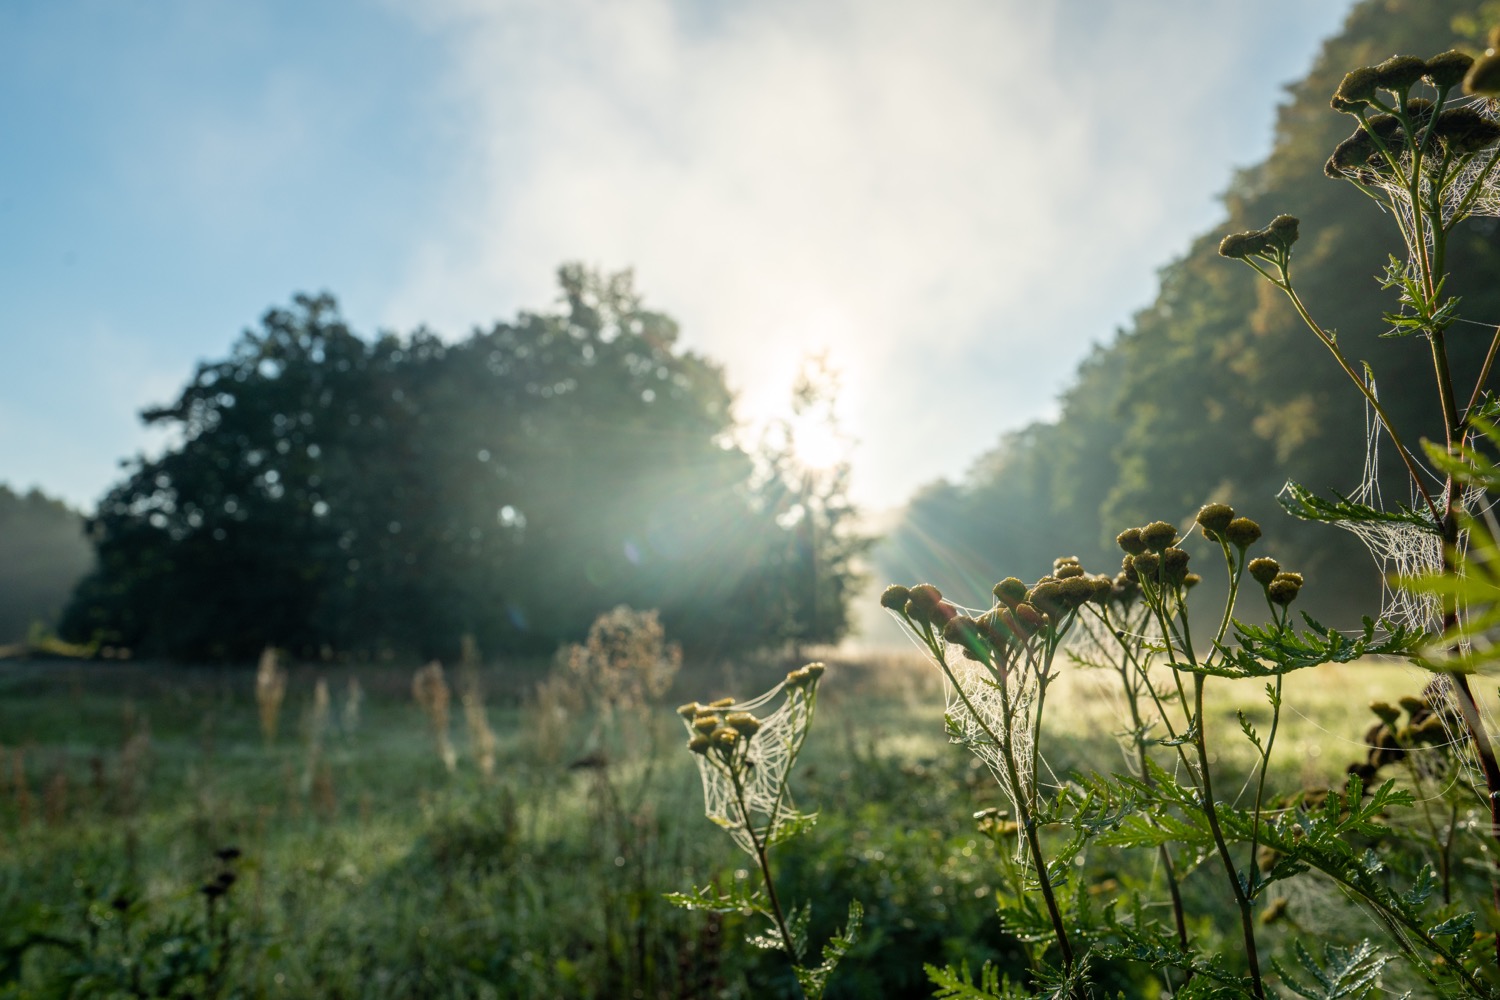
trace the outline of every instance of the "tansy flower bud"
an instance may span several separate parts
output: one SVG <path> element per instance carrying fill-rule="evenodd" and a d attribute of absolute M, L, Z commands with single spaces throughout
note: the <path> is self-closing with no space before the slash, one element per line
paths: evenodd
<path fill-rule="evenodd" d="M 1224 534 L 1226 539 L 1232 544 L 1241 549 L 1247 548 L 1261 537 L 1261 530 L 1259 525 L 1251 519 L 1246 517 L 1236 517 L 1226 528 Z"/>
<path fill-rule="evenodd" d="M 1207 532 L 1221 533 L 1235 516 L 1232 506 L 1220 503 L 1210 503 L 1202 507 L 1194 519 Z"/>
<path fill-rule="evenodd" d="M 1427 72 L 1426 61 L 1414 56 L 1406 55 L 1396 55 L 1375 66 L 1377 77 L 1377 86 L 1395 92 L 1404 92 L 1421 79 Z"/>
<path fill-rule="evenodd" d="M 1062 585 L 1055 581 L 1038 582 L 1029 592 L 1027 596 L 1027 601 L 1038 608 L 1049 612 L 1061 610 L 1061 606 L 1063 599 Z"/>
<path fill-rule="evenodd" d="M 1084 568 L 1077 563 L 1063 565 L 1054 569 L 1054 576 L 1059 580 L 1065 580 L 1080 577 L 1085 574 Z"/>
<path fill-rule="evenodd" d="M 1288 901 L 1286 896 L 1274 898 L 1260 916 L 1259 920 L 1264 925 L 1268 926 L 1279 922 L 1285 915 L 1288 908 Z"/>
<path fill-rule="evenodd" d="M 728 715 L 725 719 L 726 724 L 747 738 L 753 736 L 762 726 L 761 721 L 752 714 L 747 712 L 736 712 Z"/>
<path fill-rule="evenodd" d="M 1373 67 L 1361 67 L 1346 74 L 1336 92 L 1335 97 L 1350 105 L 1360 107 L 1368 104 L 1379 84 L 1379 74 Z"/>
<path fill-rule="evenodd" d="M 678 707 L 676 711 L 680 716 L 686 720 L 691 720 L 698 715 L 702 714 L 704 706 L 699 705 L 696 701 Z"/>
<path fill-rule="evenodd" d="M 1180 584 L 1186 576 L 1187 568 L 1190 558 L 1189 553 L 1178 547 L 1169 547 L 1162 552 L 1163 576 L 1169 583 Z"/>
<path fill-rule="evenodd" d="M 1100 605 L 1107 604 L 1114 594 L 1114 584 L 1112 579 L 1105 575 L 1101 574 L 1089 577 L 1093 591 L 1089 600 Z"/>
<path fill-rule="evenodd" d="M 1294 574 L 1281 573 L 1273 579 L 1266 589 L 1267 596 L 1274 603 L 1282 605 L 1289 605 L 1298 595 L 1302 586 L 1301 579 Z"/>
<path fill-rule="evenodd" d="M 893 584 L 885 589 L 880 598 L 881 606 L 893 611 L 902 612 L 910 598 L 910 590 L 903 586 Z"/>
<path fill-rule="evenodd" d="M 1201 582 L 1201 576 L 1194 572 L 1188 572 L 1183 579 L 1183 586 L 1188 589 L 1195 587 Z"/>
<path fill-rule="evenodd" d="M 1154 553 L 1147 552 L 1132 557 L 1132 564 L 1139 578 L 1155 581 L 1160 566 L 1160 556 Z"/>
<path fill-rule="evenodd" d="M 731 696 L 722 698 L 712 701 L 709 705 L 710 708 L 719 709 L 731 707 L 735 702 L 735 698 Z"/>
<path fill-rule="evenodd" d="M 1026 629 L 1033 632 L 1044 628 L 1048 622 L 1048 617 L 1032 604 L 1023 602 L 1015 607 L 1014 614 L 1017 621 Z"/>
<path fill-rule="evenodd" d="M 1247 569 L 1251 576 L 1264 587 L 1268 585 L 1280 571 L 1279 563 L 1274 558 L 1266 557 L 1259 557 L 1249 562 Z"/>
<path fill-rule="evenodd" d="M 1500 94 L 1500 55 L 1492 51 L 1479 59 L 1471 66 L 1464 80 L 1464 93 L 1471 95 L 1492 97 Z"/>
<path fill-rule="evenodd" d="M 1460 107 L 1446 110 L 1440 114 L 1432 127 L 1432 134 L 1449 145 L 1451 149 L 1459 153 L 1475 152 L 1487 147 L 1500 138 L 1500 125 L 1480 114 L 1473 107 Z"/>
<path fill-rule="evenodd" d="M 693 719 L 692 725 L 693 729 L 701 733 L 710 733 L 716 729 L 721 725 L 722 721 L 721 717 L 716 714 L 707 714 L 698 716 Z"/>
<path fill-rule="evenodd" d="M 1026 598 L 1027 586 L 1016 577 L 1008 577 L 995 585 L 992 592 L 997 601 L 1008 606 L 1013 606 Z"/>
<path fill-rule="evenodd" d="M 1374 701 L 1369 706 L 1370 710 L 1389 727 L 1395 728 L 1400 716 L 1400 710 L 1384 701 Z"/>
<path fill-rule="evenodd" d="M 706 754 L 711 744 L 711 741 L 708 735 L 700 733 L 694 735 L 689 741 L 687 745 L 689 750 L 698 754 Z"/>
<path fill-rule="evenodd" d="M 1146 551 L 1146 545 L 1141 536 L 1141 530 L 1137 528 L 1129 528 L 1119 534 L 1116 539 L 1118 545 L 1129 555 L 1135 555 Z"/>
<path fill-rule="evenodd" d="M 1063 602 L 1069 607 L 1076 609 L 1089 601 L 1094 596 L 1094 584 L 1092 580 L 1084 575 L 1080 568 L 1079 575 L 1067 577 L 1060 582 Z"/>
<path fill-rule="evenodd" d="M 907 616 L 918 623 L 933 624 L 933 616 L 942 600 L 941 590 L 930 584 L 921 584 L 909 590 L 909 598 L 905 609 Z"/>
<path fill-rule="evenodd" d="M 1475 60 L 1470 56 L 1457 50 L 1450 50 L 1428 59 L 1426 63 L 1426 78 L 1435 87 L 1442 89 L 1450 88 L 1461 83 Z"/>
<path fill-rule="evenodd" d="M 1431 711 L 1430 703 L 1425 698 L 1409 695 L 1398 698 L 1398 704 L 1414 718 Z"/>
<path fill-rule="evenodd" d="M 1122 561 L 1122 568 L 1119 576 L 1124 578 L 1126 582 L 1132 586 L 1138 585 L 1139 581 L 1139 574 L 1135 566 L 1134 561 L 1136 557 L 1131 555 L 1126 555 Z"/>
<path fill-rule="evenodd" d="M 946 623 L 943 628 L 942 633 L 945 640 L 951 643 L 959 645 L 969 645 L 977 640 L 978 632 L 978 622 L 974 618 L 963 615 L 957 615 Z"/>
<path fill-rule="evenodd" d="M 1298 239 L 1300 222 L 1296 217 L 1286 214 L 1282 214 L 1273 219 L 1266 229 L 1267 235 L 1273 243 L 1285 250 L 1289 250 Z"/>
<path fill-rule="evenodd" d="M 715 745 L 722 749 L 732 748 L 740 741 L 740 734 L 735 730 L 726 726 L 714 730 L 709 737 Z"/>
<path fill-rule="evenodd" d="M 1175 544 L 1178 538 L 1177 529 L 1172 525 L 1163 521 L 1156 521 L 1141 528 L 1141 537 L 1147 548 L 1159 552 Z"/>
<path fill-rule="evenodd" d="M 1253 256 L 1266 253 L 1270 248 L 1269 242 L 1265 233 L 1258 231 L 1252 231 L 1227 235 L 1221 242 L 1218 251 L 1221 256 L 1231 259 L 1246 259 Z"/>
<path fill-rule="evenodd" d="M 806 665 L 802 668 L 806 673 L 810 680 L 817 681 L 823 676 L 826 671 L 826 665 L 820 661 L 816 661 Z"/>

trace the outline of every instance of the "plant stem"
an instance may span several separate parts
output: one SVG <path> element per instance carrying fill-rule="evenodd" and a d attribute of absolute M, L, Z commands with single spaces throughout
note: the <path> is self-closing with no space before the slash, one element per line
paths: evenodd
<path fill-rule="evenodd" d="M 775 923 L 782 938 L 784 948 L 794 965 L 800 965 L 800 955 L 786 921 L 776 890 L 768 857 L 766 844 L 757 836 L 745 798 L 743 784 L 739 769 L 730 764 L 729 772 L 746 832 L 750 839 L 760 868 Z"/>

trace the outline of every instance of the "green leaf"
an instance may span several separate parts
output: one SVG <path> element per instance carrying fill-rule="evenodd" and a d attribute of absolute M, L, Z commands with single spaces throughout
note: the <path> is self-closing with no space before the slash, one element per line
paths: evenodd
<path fill-rule="evenodd" d="M 664 899 L 676 906 L 690 910 L 699 910 L 718 913 L 739 913 L 745 915 L 758 913 L 770 916 L 769 911 L 758 890 L 752 889 L 747 882 L 735 881 L 727 893 L 720 893 L 717 886 L 712 883 L 685 893 L 676 892 L 664 894 Z"/>
<path fill-rule="evenodd" d="M 1394 511 L 1381 511 L 1334 492 L 1335 501 L 1321 498 L 1300 484 L 1288 481 L 1277 497 L 1278 502 L 1291 515 L 1303 520 L 1334 524 L 1343 523 L 1370 523 L 1407 524 L 1441 536 L 1441 527 L 1435 523 L 1427 512 L 1403 506 Z"/>
<path fill-rule="evenodd" d="M 1311 981 L 1300 980 L 1276 959 L 1272 959 L 1271 965 L 1282 979 L 1285 986 L 1306 1000 L 1361 1000 L 1379 989 L 1381 971 L 1392 959 L 1366 940 L 1346 948 L 1331 944 L 1324 946 L 1324 959 L 1321 963 L 1309 952 L 1300 939 L 1294 939 L 1293 948 L 1302 972 L 1311 977 Z"/>
<path fill-rule="evenodd" d="M 815 967 L 794 966 L 794 972 L 807 1000 L 820 1000 L 830 976 L 858 939 L 863 917 L 863 906 L 858 900 L 851 900 L 844 929 L 829 940 L 822 949 L 822 962 Z"/>

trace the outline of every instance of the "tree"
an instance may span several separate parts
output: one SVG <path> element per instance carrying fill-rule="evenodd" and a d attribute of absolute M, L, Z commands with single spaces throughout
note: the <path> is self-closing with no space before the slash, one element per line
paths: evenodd
<path fill-rule="evenodd" d="M 408 651 L 445 656 L 466 633 L 488 650 L 545 650 L 583 633 L 599 611 L 623 603 L 660 609 L 669 633 L 691 644 L 757 645 L 785 638 L 776 616 L 793 569 L 780 557 L 795 530 L 781 522 L 753 456 L 733 443 L 732 398 L 715 363 L 677 347 L 678 328 L 668 316 L 644 308 L 627 272 L 606 277 L 569 265 L 561 269 L 562 310 L 527 314 L 449 345 L 425 331 L 364 341 L 345 327 L 330 296 L 297 297 L 292 310 L 273 310 L 219 362 L 203 364 L 175 403 L 142 414 L 181 442 L 156 459 L 137 458 L 91 522 L 100 568 L 79 587 L 64 623 L 65 632 L 185 658 L 247 658 L 269 643 L 303 653 Z"/>
<path fill-rule="evenodd" d="M 53 499 L 34 489 L 23 494 L 0 485 L 0 642 L 17 642 L 25 639 L 34 625 L 52 629 L 77 581 L 89 571 L 93 556 L 84 537 L 82 516 L 59 500 Z"/>

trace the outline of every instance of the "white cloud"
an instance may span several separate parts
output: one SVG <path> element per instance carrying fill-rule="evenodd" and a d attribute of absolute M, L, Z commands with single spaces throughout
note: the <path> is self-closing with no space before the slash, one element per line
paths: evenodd
<path fill-rule="evenodd" d="M 1084 349 L 1148 298 L 1156 268 L 1214 215 L 1213 193 L 1224 187 L 1231 163 L 1261 155 L 1277 85 L 1303 68 L 1315 33 L 1329 30 L 1346 3 L 1327 0 L 1318 22 L 1289 0 L 1258 6 L 1145 2 L 1129 6 L 966 1 L 921 5 L 848 0 L 698 6 L 661 0 L 520 2 L 453 0 L 427 9 L 425 25 L 450 37 L 455 57 L 449 91 L 475 118 L 469 158 L 455 169 L 448 210 L 413 253 L 409 281 L 394 291 L 385 320 L 405 328 L 424 321 L 456 333 L 475 322 L 551 302 L 554 265 L 576 257 L 609 268 L 633 266 L 650 302 L 682 320 L 686 342 L 724 361 L 750 418 L 778 409 L 803 351 L 827 347 L 846 374 L 845 419 L 863 441 L 859 472 L 866 497 L 891 503 L 922 480 L 958 471 L 1001 430 L 1046 414 Z M 1299 11 L 1301 57 L 1268 77 L 1269 27 Z M 1238 100 L 1261 127 L 1251 137 L 1226 109 Z"/>

